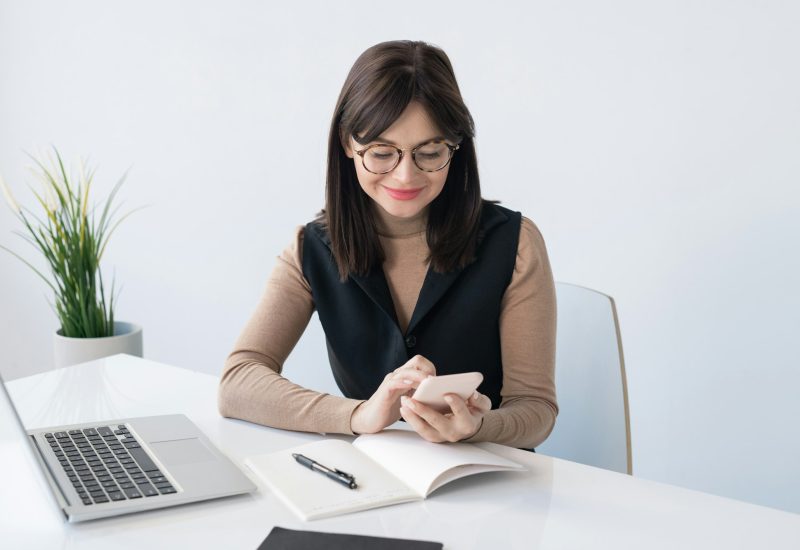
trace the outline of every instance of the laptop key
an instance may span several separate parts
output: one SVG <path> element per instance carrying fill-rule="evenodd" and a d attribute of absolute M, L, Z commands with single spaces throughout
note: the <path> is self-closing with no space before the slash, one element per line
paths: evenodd
<path fill-rule="evenodd" d="M 153 486 L 148 483 L 149 484 L 139 485 L 139 489 L 141 493 L 148 497 L 153 496 L 155 496 L 159 494 L 158 492 Z"/>
<path fill-rule="evenodd" d="M 142 448 L 133 448 L 129 450 L 130 454 L 136 461 L 144 472 L 158 470 L 156 465 Z"/>
<path fill-rule="evenodd" d="M 130 499 L 141 498 L 142 494 L 134 487 L 135 488 L 124 488 L 124 492 L 126 496 Z"/>
<path fill-rule="evenodd" d="M 172 486 L 168 486 L 170 487 L 159 488 L 160 493 L 163 494 L 171 494 L 176 493 L 176 491 Z"/>
<path fill-rule="evenodd" d="M 102 426 L 104 427 L 98 427 L 97 429 L 97 433 L 102 436 L 104 437 L 108 435 L 113 435 L 113 434 L 112 430 L 108 427 L 106 426 Z"/>
<path fill-rule="evenodd" d="M 104 494 L 103 496 L 93 497 L 95 503 L 105 503 L 109 502 L 109 500 Z"/>
<path fill-rule="evenodd" d="M 113 491 L 108 494 L 109 498 L 113 501 L 117 501 L 126 500 L 125 496 L 122 492 L 118 491 Z"/>

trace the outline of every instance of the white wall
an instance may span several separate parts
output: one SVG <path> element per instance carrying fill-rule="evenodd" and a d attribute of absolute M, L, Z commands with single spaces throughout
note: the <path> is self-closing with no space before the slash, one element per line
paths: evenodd
<path fill-rule="evenodd" d="M 113 239 L 104 265 L 124 285 L 117 317 L 144 324 L 146 357 L 216 374 L 262 291 L 276 255 L 289 241 L 293 227 L 306 221 L 322 206 L 326 136 L 335 101 L 350 65 L 366 47 L 388 39 L 423 39 L 443 47 L 452 59 L 464 97 L 476 120 L 484 194 L 532 217 L 545 235 L 556 279 L 603 290 L 617 299 L 628 368 L 636 475 L 800 512 L 798 368 L 800 191 L 800 75 L 798 69 L 800 6 L 790 2 L 626 2 L 618 0 L 518 4 L 403 2 L 389 10 L 361 2 L 266 3 L 262 2 L 3 2 L 0 12 L 0 169 L 22 203 L 34 206 L 25 185 L 26 152 L 54 143 L 70 158 L 89 155 L 101 190 L 107 191 L 130 164 L 133 170 L 121 193 L 127 207 L 154 205 L 126 220 Z M 0 253 L 0 345 L 4 375 L 11 378 L 51 368 L 51 333 L 57 326 L 44 285 L 16 259 Z M 290 378 L 317 388 L 331 388 L 322 334 L 315 320 L 286 367 Z M 0 242 L 36 257 L 11 231 L 19 228 L 7 209 L 0 208 Z"/>

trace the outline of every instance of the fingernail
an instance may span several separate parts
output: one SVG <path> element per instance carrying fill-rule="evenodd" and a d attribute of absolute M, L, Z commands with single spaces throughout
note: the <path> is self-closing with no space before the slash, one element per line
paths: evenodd
<path fill-rule="evenodd" d="M 413 382 L 412 381 L 408 379 L 404 379 L 403 382 L 404 384 L 409 385 Z"/>
<path fill-rule="evenodd" d="M 444 400 L 448 403 L 452 403 L 453 402 L 453 398 L 449 395 L 445 395 L 447 396 L 444 396 Z"/>

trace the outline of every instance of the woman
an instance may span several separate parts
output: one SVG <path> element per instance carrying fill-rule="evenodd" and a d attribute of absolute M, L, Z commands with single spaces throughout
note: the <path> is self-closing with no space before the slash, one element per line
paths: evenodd
<path fill-rule="evenodd" d="M 545 245 L 536 225 L 519 214 L 481 198 L 475 149 L 473 120 L 462 99 L 450 61 L 443 51 L 424 42 L 392 41 L 370 47 L 355 61 L 339 97 L 330 130 L 325 208 L 312 223 L 298 228 L 295 237 L 279 258 L 261 300 L 226 361 L 219 389 L 220 414 L 284 429 L 353 434 L 378 432 L 401 418 L 429 441 L 491 441 L 523 448 L 534 448 L 550 434 L 558 412 L 554 384 L 555 328 L 555 290 Z M 280 375 L 282 365 L 303 332 L 315 308 L 325 331 L 331 368 L 344 398 L 302 388 Z M 413 390 L 428 376 L 471 371 L 482 371 L 485 380 L 469 400 L 450 395 L 451 412 L 443 415 L 413 400 Z"/>

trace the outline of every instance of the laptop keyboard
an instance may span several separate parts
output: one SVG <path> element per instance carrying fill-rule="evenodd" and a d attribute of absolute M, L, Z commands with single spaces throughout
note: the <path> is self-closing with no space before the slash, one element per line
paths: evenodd
<path fill-rule="evenodd" d="M 84 505 L 88 505 L 152 497 L 177 492 L 154 463 L 125 425 L 71 430 L 67 432 L 44 433 L 44 436 L 55 454 Z"/>

